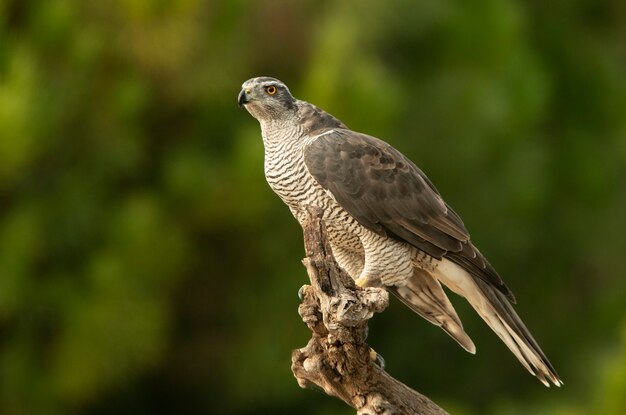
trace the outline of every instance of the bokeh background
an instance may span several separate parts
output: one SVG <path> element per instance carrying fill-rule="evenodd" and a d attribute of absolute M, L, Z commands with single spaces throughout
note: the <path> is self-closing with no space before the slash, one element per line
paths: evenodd
<path fill-rule="evenodd" d="M 395 302 L 371 323 L 370 344 L 387 359 L 387 371 L 456 414 L 626 414 L 626 3 L 619 0 L 340 1 L 60 0 L 1 0 L 0 5 L 0 413 L 8 415 L 107 414 L 352 414 L 353 410 L 315 390 L 300 390 L 290 372 L 290 350 L 305 345 L 310 335 L 297 315 L 297 289 L 306 281 L 300 228 L 264 182 L 263 151 L 258 123 L 235 104 L 241 83 L 252 76 L 269 75 L 285 80 L 295 95 L 330 111 L 354 129 L 386 139 L 419 164 L 464 219 L 478 245 L 516 293 L 520 313 L 565 381 L 563 389 L 545 388 L 531 376 L 459 297 L 453 302 L 478 349 L 476 357 L 466 353 L 445 334 Z"/>

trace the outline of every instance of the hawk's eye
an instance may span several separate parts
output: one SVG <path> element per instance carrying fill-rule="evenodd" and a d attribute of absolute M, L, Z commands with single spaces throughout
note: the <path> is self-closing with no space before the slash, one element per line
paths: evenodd
<path fill-rule="evenodd" d="M 277 90 L 276 86 L 272 85 L 265 87 L 266 92 L 270 95 L 274 95 L 277 91 Z"/>

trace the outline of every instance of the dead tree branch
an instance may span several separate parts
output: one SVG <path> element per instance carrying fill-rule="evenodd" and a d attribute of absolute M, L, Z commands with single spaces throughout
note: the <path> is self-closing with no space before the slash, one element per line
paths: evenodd
<path fill-rule="evenodd" d="M 312 337 L 305 348 L 295 350 L 292 354 L 292 370 L 300 386 L 305 387 L 314 384 L 321 388 L 329 395 L 338 397 L 355 409 L 360 415 L 394 414 L 442 415 L 447 413 L 429 399 L 388 375 L 372 358 L 372 350 L 365 342 L 368 328 L 367 323 L 374 313 L 381 312 L 388 306 L 388 293 L 382 288 L 357 288 L 352 280 L 337 264 L 332 254 L 319 208 L 309 208 L 309 219 L 304 227 L 305 248 L 307 257 L 303 260 L 312 285 L 303 287 L 303 300 L 299 308 L 299 314 L 312 332 Z"/>

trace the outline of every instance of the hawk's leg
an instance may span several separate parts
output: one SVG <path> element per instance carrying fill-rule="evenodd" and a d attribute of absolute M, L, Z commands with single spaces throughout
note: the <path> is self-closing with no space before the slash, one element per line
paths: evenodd
<path fill-rule="evenodd" d="M 413 274 L 412 249 L 408 245 L 364 229 L 361 239 L 364 251 L 364 266 L 359 276 L 355 281 L 357 285 L 361 287 L 376 286 L 404 286 Z"/>
<path fill-rule="evenodd" d="M 360 274 L 361 275 L 364 265 L 364 257 L 362 248 L 359 243 L 357 247 L 361 247 L 361 250 L 357 249 L 351 244 L 346 244 L 346 241 L 338 238 L 332 238 L 333 234 L 331 232 L 331 247 L 333 252 L 333 256 L 338 264 L 355 282 Z"/>

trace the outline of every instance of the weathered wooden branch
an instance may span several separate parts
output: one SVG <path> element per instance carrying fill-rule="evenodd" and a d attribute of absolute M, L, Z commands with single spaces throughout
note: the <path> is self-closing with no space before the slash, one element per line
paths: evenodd
<path fill-rule="evenodd" d="M 447 413 L 429 399 L 398 381 L 385 372 L 372 357 L 372 350 L 365 342 L 368 329 L 367 323 L 374 313 L 381 312 L 388 306 L 388 293 L 382 288 L 357 288 L 351 278 L 337 264 L 332 254 L 319 208 L 309 208 L 309 219 L 304 227 L 305 248 L 307 257 L 303 260 L 312 284 L 302 288 L 303 301 L 299 307 L 299 314 L 312 332 L 312 337 L 306 347 L 292 351 L 292 370 L 299 384 L 303 388 L 313 384 L 321 388 L 329 395 L 338 397 L 355 409 L 360 415 L 394 414 L 442 415 Z"/>

